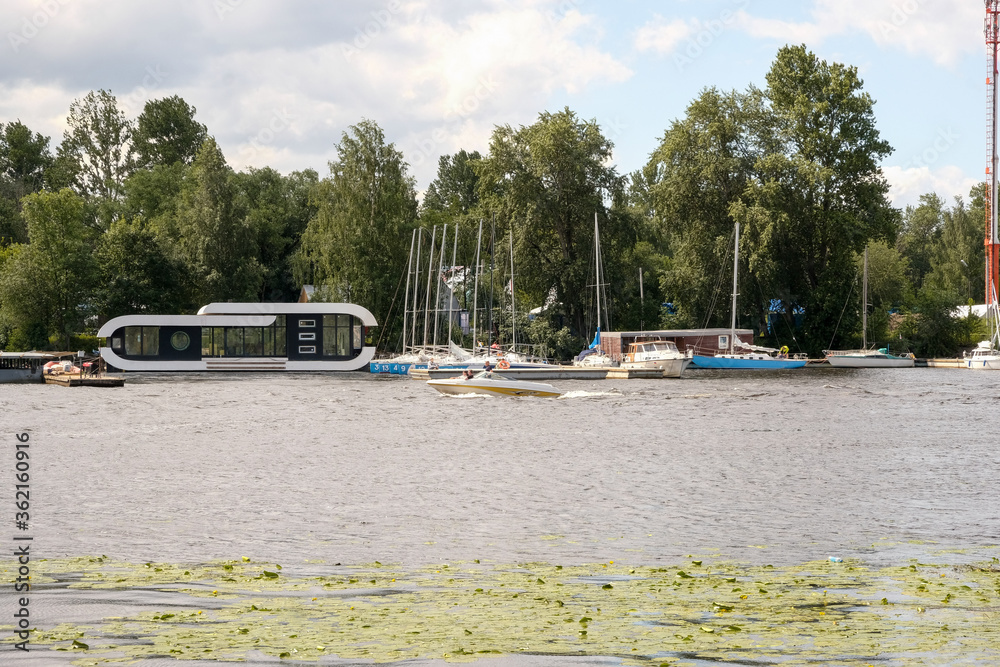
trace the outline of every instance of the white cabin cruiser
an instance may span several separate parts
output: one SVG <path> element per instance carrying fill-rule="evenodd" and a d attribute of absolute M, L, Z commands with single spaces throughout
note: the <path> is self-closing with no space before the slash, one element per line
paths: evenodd
<path fill-rule="evenodd" d="M 654 368 L 663 371 L 663 377 L 680 378 L 687 367 L 692 361 L 694 355 L 681 353 L 674 342 L 657 339 L 637 341 L 630 344 L 629 349 L 621 365 L 625 369 L 637 369 Z"/>

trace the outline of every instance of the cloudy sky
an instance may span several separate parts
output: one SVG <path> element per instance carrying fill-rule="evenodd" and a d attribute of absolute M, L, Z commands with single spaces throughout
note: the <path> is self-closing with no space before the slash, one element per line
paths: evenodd
<path fill-rule="evenodd" d="M 876 105 L 877 126 L 896 151 L 883 164 L 896 205 L 915 204 L 920 194 L 933 191 L 947 198 L 965 194 L 982 175 L 986 164 L 984 3 L 976 0 L 626 0 L 599 3 L 594 0 L 287 0 L 4 0 L 0 6 L 0 122 L 18 119 L 59 143 L 70 103 L 93 89 L 110 89 L 133 117 L 147 100 L 177 94 L 194 106 L 234 168 L 271 166 L 283 172 L 312 167 L 324 175 L 342 131 L 365 117 L 379 123 L 407 159 L 421 191 L 434 178 L 438 156 L 462 149 L 485 151 L 494 125 L 530 125 L 541 111 L 570 107 L 584 118 L 597 120 L 614 144 L 618 171 L 626 173 L 642 166 L 668 126 L 703 88 L 744 89 L 750 84 L 761 85 L 779 47 L 804 43 L 821 58 L 857 66 Z"/>

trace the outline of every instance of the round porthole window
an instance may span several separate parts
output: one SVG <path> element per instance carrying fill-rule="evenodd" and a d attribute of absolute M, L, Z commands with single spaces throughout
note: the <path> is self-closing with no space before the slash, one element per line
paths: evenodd
<path fill-rule="evenodd" d="M 178 351 L 186 350 L 190 344 L 190 337 L 186 332 L 178 331 L 173 333 L 170 339 L 171 346 Z"/>

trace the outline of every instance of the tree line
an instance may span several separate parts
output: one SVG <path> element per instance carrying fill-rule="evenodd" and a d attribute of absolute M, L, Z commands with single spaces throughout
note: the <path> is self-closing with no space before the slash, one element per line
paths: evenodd
<path fill-rule="evenodd" d="M 0 349 L 71 348 L 92 344 L 93 331 L 107 318 L 136 313 L 186 313 L 212 301 L 294 301 L 302 284 L 316 284 L 318 299 L 355 302 L 373 311 L 381 326 L 381 351 L 399 349 L 404 290 L 413 230 L 462 229 L 453 251 L 466 266 L 477 256 L 500 277 L 512 253 L 517 266 L 515 322 L 499 304 L 511 299 L 507 278 L 481 283 L 478 306 L 491 305 L 496 337 L 509 343 L 511 331 L 557 358 L 568 358 L 594 334 L 594 216 L 599 222 L 606 292 L 613 330 L 728 326 L 735 222 L 741 224 L 738 322 L 769 342 L 812 354 L 859 344 L 861 337 L 860 257 L 869 248 L 869 338 L 924 355 L 954 354 L 981 334 L 981 321 L 953 315 L 958 305 L 982 301 L 984 186 L 950 203 L 930 192 L 915 207 L 893 208 L 879 164 L 893 151 L 876 130 L 874 105 L 854 67 L 823 61 L 800 45 L 780 49 L 762 87 L 730 92 L 706 88 L 664 132 L 642 170 L 622 175 L 611 164 L 613 144 L 595 120 L 580 119 L 571 109 L 541 113 L 529 127 L 496 126 L 486 155 L 463 150 L 440 158 L 437 175 L 420 201 L 405 158 L 374 121 L 363 120 L 342 133 L 326 176 L 309 169 L 285 175 L 269 168 L 234 171 L 193 107 L 178 96 L 149 101 L 135 119 L 127 117 L 111 92 L 100 89 L 72 103 L 59 147 L 18 120 L 0 124 Z M 476 247 L 479 221 L 486 221 L 494 243 Z M 545 308 L 530 320 L 525 311 L 544 304 Z"/>

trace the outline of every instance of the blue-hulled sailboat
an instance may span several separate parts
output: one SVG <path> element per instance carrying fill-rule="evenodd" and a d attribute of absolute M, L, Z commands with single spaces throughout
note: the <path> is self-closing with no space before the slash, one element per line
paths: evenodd
<path fill-rule="evenodd" d="M 780 369 L 804 367 L 807 360 L 784 358 L 787 348 L 781 351 L 747 344 L 737 340 L 736 331 L 736 321 L 738 285 L 739 239 L 739 222 L 737 220 L 735 232 L 734 273 L 733 285 L 730 334 L 726 351 L 711 356 L 695 354 L 691 364 L 696 367 L 722 369 Z"/>

